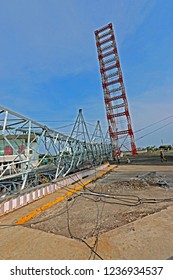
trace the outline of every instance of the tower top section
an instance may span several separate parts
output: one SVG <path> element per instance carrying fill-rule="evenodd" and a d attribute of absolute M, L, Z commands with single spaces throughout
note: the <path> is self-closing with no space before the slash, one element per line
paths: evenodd
<path fill-rule="evenodd" d="M 95 37 L 101 76 L 104 99 L 108 124 L 109 133 L 112 143 L 112 153 L 113 157 L 119 154 L 123 150 L 127 150 L 131 151 L 134 156 L 136 153 L 136 148 L 130 115 L 122 73 L 119 56 L 114 34 L 112 22 L 105 26 L 95 31 Z"/>

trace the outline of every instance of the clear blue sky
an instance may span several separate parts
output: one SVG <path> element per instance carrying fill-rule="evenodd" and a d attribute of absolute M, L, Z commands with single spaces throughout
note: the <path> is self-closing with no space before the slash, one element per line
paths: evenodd
<path fill-rule="evenodd" d="M 167 0 L 48 0 L 0 0 L 0 105 L 10 109 L 37 121 L 56 121 L 52 123 L 45 123 L 51 127 L 59 127 L 73 123 L 78 113 L 78 109 L 82 107 L 85 120 L 93 125 L 99 118 L 103 126 L 106 124 L 103 96 L 95 43 L 94 31 L 112 21 L 114 27 L 125 83 L 134 131 L 167 117 L 173 115 L 173 19 L 173 0 Z M 162 126 L 166 127 L 137 141 L 137 146 L 150 145 L 160 145 L 161 141 L 167 144 L 173 143 L 173 117 L 136 135 L 136 138 Z M 171 121 L 172 125 L 165 125 Z"/>

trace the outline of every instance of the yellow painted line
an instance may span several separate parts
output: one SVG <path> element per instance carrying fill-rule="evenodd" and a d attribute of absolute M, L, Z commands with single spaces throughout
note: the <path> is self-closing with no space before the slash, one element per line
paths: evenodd
<path fill-rule="evenodd" d="M 58 197 L 53 201 L 51 202 L 49 202 L 38 208 L 31 212 L 27 215 L 19 219 L 16 223 L 17 224 L 21 225 L 27 222 L 40 213 L 44 211 L 49 208 L 65 199 L 81 189 L 90 183 L 100 178 L 107 173 L 112 170 L 112 169 L 116 167 L 114 165 L 113 167 L 109 167 L 106 171 L 104 171 L 100 174 L 93 178 L 87 181 L 81 185 L 78 186 L 72 190 L 67 192 L 65 195 Z"/>

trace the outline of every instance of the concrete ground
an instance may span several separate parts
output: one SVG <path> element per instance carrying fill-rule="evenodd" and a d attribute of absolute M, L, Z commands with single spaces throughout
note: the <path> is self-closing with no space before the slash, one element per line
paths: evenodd
<path fill-rule="evenodd" d="M 57 192 L 5 216 L 0 218 L 0 259 L 58 259 L 78 260 L 97 259 L 133 259 L 137 259 L 141 260 L 148 259 L 167 259 L 173 255 L 173 241 L 172 237 L 173 227 L 173 201 L 170 200 L 161 202 L 135 206 L 110 204 L 108 205 L 102 201 L 94 201 L 92 206 L 91 199 L 88 197 L 84 200 L 83 196 L 76 197 L 63 202 L 43 212 L 26 224 L 22 225 L 16 225 L 17 220 L 44 204 L 55 199 L 58 196 L 64 195 L 64 193 L 68 191 L 64 189 Z M 114 194 L 123 195 L 137 195 L 141 198 L 169 198 L 173 197 L 173 188 L 166 186 L 159 185 L 156 181 L 152 185 L 150 181 L 144 180 L 142 176 L 149 173 L 157 179 L 160 178 L 167 182 L 170 186 L 173 182 L 172 178 L 173 174 L 173 161 L 171 156 L 168 162 L 160 163 L 159 157 L 146 159 L 146 158 L 137 157 L 129 164 L 121 162 L 119 166 L 99 180 L 94 184 L 88 185 L 84 192 L 92 191 L 104 193 L 114 190 Z M 74 189 L 75 185 L 69 187 Z M 92 218 L 97 215 L 97 219 Z"/>

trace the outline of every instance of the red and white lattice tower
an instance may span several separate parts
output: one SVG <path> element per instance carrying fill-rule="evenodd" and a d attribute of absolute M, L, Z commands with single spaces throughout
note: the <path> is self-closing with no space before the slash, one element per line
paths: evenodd
<path fill-rule="evenodd" d="M 102 80 L 102 85 L 104 93 L 104 98 L 109 129 L 109 133 L 112 143 L 113 149 L 112 153 L 113 157 L 120 153 L 122 149 L 130 150 L 134 156 L 136 153 L 136 147 L 134 139 L 134 133 L 133 133 L 131 121 L 126 94 L 120 63 L 119 57 L 114 35 L 113 28 L 111 23 L 100 29 L 95 31 L 96 42 L 100 67 L 101 78 Z"/>

